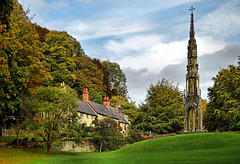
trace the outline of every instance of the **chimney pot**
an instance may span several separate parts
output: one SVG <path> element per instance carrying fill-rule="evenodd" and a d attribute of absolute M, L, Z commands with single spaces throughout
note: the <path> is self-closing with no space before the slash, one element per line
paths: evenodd
<path fill-rule="evenodd" d="M 109 101 L 109 97 L 104 97 L 103 104 L 105 106 L 108 108 L 110 107 Z"/>

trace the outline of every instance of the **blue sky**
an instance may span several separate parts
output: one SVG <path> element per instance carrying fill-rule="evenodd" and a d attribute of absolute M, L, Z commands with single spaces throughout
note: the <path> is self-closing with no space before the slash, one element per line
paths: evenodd
<path fill-rule="evenodd" d="M 202 91 L 202 98 L 207 100 L 207 88 L 213 85 L 212 79 L 218 72 L 221 68 L 225 68 L 230 64 L 237 64 L 237 58 L 240 54 L 240 0 L 135 0 L 70 0 L 66 1 L 62 0 L 18 0 L 26 10 L 29 5 L 32 15 L 36 14 L 33 21 L 42 26 L 52 30 L 66 31 L 80 42 L 87 55 L 93 58 L 98 58 L 102 60 L 108 60 L 119 63 L 127 78 L 127 83 L 129 94 L 132 100 L 138 104 L 144 101 L 150 84 L 155 84 L 163 78 L 167 78 L 175 84 L 179 84 L 181 90 L 185 90 L 186 59 L 187 57 L 187 48 L 189 32 L 190 13 L 188 9 L 193 5 L 196 9 L 194 12 L 196 37 L 198 48 L 198 56 L 200 80 L 200 87 Z"/>

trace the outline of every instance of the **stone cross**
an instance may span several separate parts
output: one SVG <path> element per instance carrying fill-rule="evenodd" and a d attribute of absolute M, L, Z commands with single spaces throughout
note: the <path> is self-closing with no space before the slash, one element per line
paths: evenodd
<path fill-rule="evenodd" d="M 195 10 L 195 9 L 192 5 L 191 8 L 188 10 L 191 11 L 193 14 L 193 10 Z"/>

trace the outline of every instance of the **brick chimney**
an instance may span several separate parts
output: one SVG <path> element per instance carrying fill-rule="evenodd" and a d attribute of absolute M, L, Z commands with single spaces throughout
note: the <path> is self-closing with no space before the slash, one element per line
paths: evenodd
<path fill-rule="evenodd" d="M 109 101 L 109 97 L 104 97 L 103 104 L 105 106 L 108 108 L 110 107 Z"/>
<path fill-rule="evenodd" d="M 120 113 L 121 115 L 122 111 L 121 113 L 121 107 L 120 102 L 117 102 L 116 104 L 116 108 L 119 114 Z"/>
<path fill-rule="evenodd" d="M 87 88 L 85 88 L 83 92 L 83 101 L 89 101 L 89 93 Z"/>

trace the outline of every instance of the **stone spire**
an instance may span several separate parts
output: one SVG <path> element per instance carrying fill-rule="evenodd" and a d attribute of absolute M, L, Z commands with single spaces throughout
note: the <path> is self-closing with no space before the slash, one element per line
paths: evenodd
<path fill-rule="evenodd" d="M 190 7 L 192 8 L 188 10 L 191 11 L 191 15 L 190 28 L 188 46 L 188 52 L 187 56 L 188 60 L 186 79 L 186 85 L 185 102 L 184 113 L 185 111 L 184 128 L 184 132 L 195 132 L 195 130 L 200 131 L 202 131 L 202 114 L 201 99 L 199 85 L 198 62 L 197 64 L 197 46 L 195 37 L 194 24 L 194 17 L 193 10 L 196 8 Z"/>
<path fill-rule="evenodd" d="M 190 38 L 195 38 L 194 24 L 194 17 L 193 10 L 195 10 L 195 7 L 194 9 L 192 5 L 191 9 L 188 10 L 191 11 L 191 15 L 190 28 Z"/>

